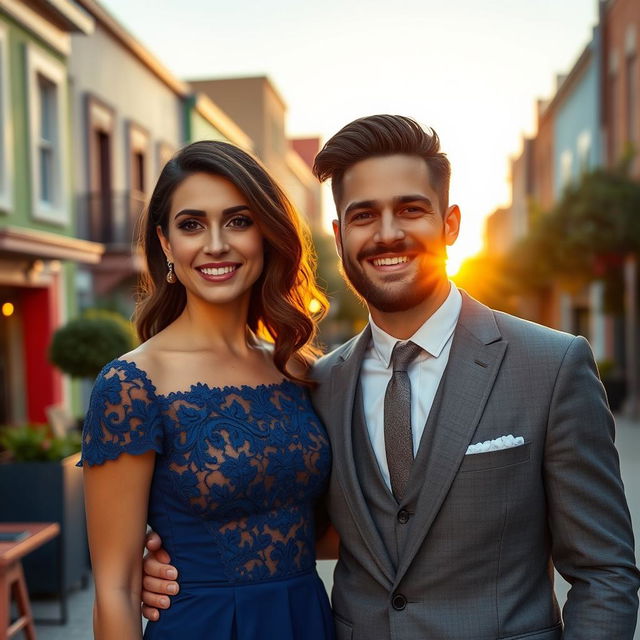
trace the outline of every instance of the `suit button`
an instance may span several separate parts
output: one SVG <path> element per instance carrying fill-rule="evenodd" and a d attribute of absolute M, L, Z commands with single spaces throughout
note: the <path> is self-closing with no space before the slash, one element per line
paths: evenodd
<path fill-rule="evenodd" d="M 401 509 L 398 513 L 397 515 L 397 519 L 400 524 L 406 524 L 409 520 L 411 515 L 410 512 L 405 509 Z"/>
<path fill-rule="evenodd" d="M 407 600 L 405 596 L 401 594 L 397 593 L 392 597 L 392 605 L 395 610 L 399 611 L 404 610 L 407 604 Z"/>

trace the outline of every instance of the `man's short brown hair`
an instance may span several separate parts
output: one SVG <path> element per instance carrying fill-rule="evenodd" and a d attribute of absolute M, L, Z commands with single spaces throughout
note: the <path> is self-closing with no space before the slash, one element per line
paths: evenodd
<path fill-rule="evenodd" d="M 372 157 L 402 154 L 421 157 L 428 166 L 432 186 L 437 192 L 443 216 L 448 207 L 449 186 L 451 169 L 446 154 L 440 151 L 440 143 L 438 135 L 433 129 L 425 130 L 414 120 L 405 116 L 383 114 L 360 118 L 346 125 L 327 142 L 315 158 L 313 169 L 314 175 L 322 182 L 331 178 L 333 196 L 337 208 L 342 196 L 343 177 L 346 171 L 357 163 Z"/>

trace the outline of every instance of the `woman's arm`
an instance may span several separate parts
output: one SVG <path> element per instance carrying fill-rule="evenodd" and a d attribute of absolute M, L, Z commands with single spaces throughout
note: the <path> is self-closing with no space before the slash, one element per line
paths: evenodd
<path fill-rule="evenodd" d="M 142 638 L 140 607 L 141 585 L 141 556 L 144 545 L 150 488 L 156 454 L 153 450 L 139 455 L 122 454 L 115 460 L 92 466 L 84 465 L 85 500 L 90 550 L 96 591 L 94 609 L 94 635 L 96 640 L 132 640 Z"/>

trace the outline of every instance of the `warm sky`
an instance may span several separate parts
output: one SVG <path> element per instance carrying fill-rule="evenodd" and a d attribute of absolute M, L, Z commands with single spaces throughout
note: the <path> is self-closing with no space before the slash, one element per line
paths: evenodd
<path fill-rule="evenodd" d="M 509 203 L 508 158 L 519 150 L 522 133 L 535 131 L 535 98 L 552 95 L 556 74 L 568 71 L 588 41 L 597 18 L 597 0 L 353 0 L 349 2 L 334 0 L 159 0 L 150 6 L 147 0 L 100 0 L 103 5 L 175 74 L 182 79 L 265 74 L 270 77 L 289 106 L 287 127 L 289 136 L 319 135 L 325 140 L 343 125 L 360 116 L 386 112 L 408 115 L 436 129 L 453 165 L 451 200 L 461 206 L 464 224 L 457 245 L 450 252 L 451 264 L 480 248 L 484 217 L 497 206 Z M 331 200 L 326 194 L 327 216 Z"/>

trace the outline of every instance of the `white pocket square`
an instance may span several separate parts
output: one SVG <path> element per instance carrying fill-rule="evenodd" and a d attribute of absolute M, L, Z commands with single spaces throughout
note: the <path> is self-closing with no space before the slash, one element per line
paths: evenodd
<path fill-rule="evenodd" d="M 524 438 L 521 436 L 515 437 L 510 434 L 495 439 L 470 445 L 467 447 L 466 455 L 476 454 L 505 449 L 512 448 L 524 445 Z"/>

